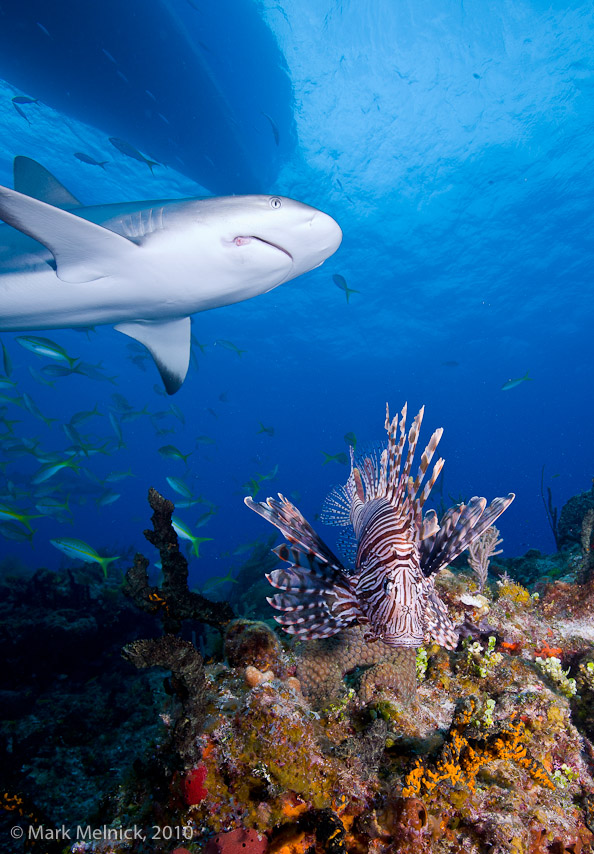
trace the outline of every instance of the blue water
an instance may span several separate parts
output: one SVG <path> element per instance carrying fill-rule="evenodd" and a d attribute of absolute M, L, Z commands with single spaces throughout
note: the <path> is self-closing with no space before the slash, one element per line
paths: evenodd
<path fill-rule="evenodd" d="M 84 472 L 55 475 L 56 497 L 69 496 L 72 524 L 49 517 L 35 519 L 33 543 L 0 539 L 0 554 L 30 568 L 76 566 L 49 544 L 53 537 L 78 537 L 105 554 L 128 554 L 136 548 L 157 559 L 141 534 L 151 515 L 145 496 L 150 485 L 176 499 L 165 478 L 175 475 L 219 509 L 197 533 L 210 538 L 190 567 L 196 584 L 242 563 L 241 546 L 272 533 L 241 501 L 249 478 L 279 470 L 257 497 L 282 491 L 312 520 L 331 486 L 346 479 L 347 468 L 322 456 L 347 451 L 344 434 L 353 430 L 359 441 L 382 439 L 386 400 L 394 411 L 408 399 L 410 417 L 425 403 L 423 440 L 442 425 L 445 469 L 434 503 L 517 492 L 517 500 L 498 522 L 506 555 L 555 548 L 541 499 L 541 472 L 557 505 L 592 486 L 594 418 L 592 370 L 594 131 L 594 13 L 590 3 L 483 2 L 283 0 L 279 2 L 152 0 L 109 5 L 103 20 L 82 4 L 2 4 L 0 66 L 0 183 L 12 186 L 12 158 L 21 153 L 42 162 L 85 204 L 223 193 L 267 192 L 300 199 L 333 215 L 344 232 L 343 246 L 323 266 L 259 298 L 194 317 L 194 334 L 204 347 L 178 395 L 166 400 L 153 362 L 132 363 L 140 348 L 106 326 L 86 335 L 69 330 L 43 332 L 73 356 L 100 365 L 116 384 L 72 376 L 41 386 L 28 372 L 51 363 L 23 349 L 9 332 L 0 336 L 14 364 L 12 378 L 54 422 L 50 427 L 14 403 L 1 410 L 20 437 L 37 438 L 43 450 L 60 451 L 70 445 L 61 427 L 76 412 L 97 406 L 103 414 L 78 428 L 111 452 L 79 460 L 95 478 L 130 469 L 134 476 L 106 486 L 121 496 L 112 505 L 96 506 L 103 489 Z M 29 453 L 14 457 L 3 450 L 0 501 L 22 512 L 36 512 L 31 478 L 40 465 Z M 108 417 L 117 392 L 136 410 L 163 412 L 174 402 L 187 422 L 172 413 L 156 421 L 145 414 L 122 426 L 126 446 L 117 450 Z M 163 164 L 153 171 L 116 151 L 107 138 L 120 137 Z M 157 453 L 166 443 L 193 453 L 187 466 Z M 208 505 L 177 512 L 192 529 Z M 341 274 L 356 291 L 348 305 L 332 274 Z M 73 158 L 77 150 L 109 163 L 104 170 Z M 16 112 L 11 98 L 24 94 L 40 101 Z M 506 391 L 500 386 L 527 373 L 532 379 Z M 241 357 L 215 342 L 228 339 L 245 352 Z M 260 423 L 274 428 L 274 435 L 259 433 Z M 318 527 L 332 543 L 334 531 Z M 205 434 L 213 444 L 195 444 Z"/>

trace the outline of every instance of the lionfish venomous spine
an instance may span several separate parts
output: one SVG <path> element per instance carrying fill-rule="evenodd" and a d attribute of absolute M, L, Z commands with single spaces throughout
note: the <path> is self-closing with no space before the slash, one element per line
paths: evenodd
<path fill-rule="evenodd" d="M 456 558 L 502 514 L 515 497 L 513 493 L 488 503 L 485 498 L 475 497 L 446 511 L 439 521 L 434 510 L 422 511 L 445 461 L 438 458 L 425 484 L 425 477 L 443 432 L 441 428 L 433 432 L 414 478 L 410 475 L 424 411 L 421 407 L 406 436 L 406 403 L 399 416 L 391 420 L 386 406 L 387 447 L 379 453 L 364 454 L 356 459 L 351 448 L 351 470 L 346 485 L 336 488 L 327 499 L 322 517 L 327 523 L 344 526 L 353 543 L 354 567 L 346 568 L 292 503 L 281 495 L 259 503 L 247 496 L 244 503 L 278 528 L 287 541 L 273 550 L 288 565 L 266 575 L 272 586 L 281 591 L 267 600 L 282 615 L 274 617 L 286 631 L 303 640 L 329 637 L 356 623 L 365 625 L 367 641 L 381 640 L 389 646 L 415 648 L 430 639 L 453 650 L 459 637 L 434 586 L 435 574 Z"/>

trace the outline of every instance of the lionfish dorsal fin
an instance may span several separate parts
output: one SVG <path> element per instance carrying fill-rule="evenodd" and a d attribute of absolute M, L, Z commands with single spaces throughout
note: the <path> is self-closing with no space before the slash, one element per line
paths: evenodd
<path fill-rule="evenodd" d="M 421 425 L 424 413 L 424 406 L 422 406 L 416 417 L 414 419 L 408 435 L 408 448 L 406 460 L 402 472 L 401 479 L 403 483 L 407 482 L 410 474 L 418 440 Z"/>
<path fill-rule="evenodd" d="M 413 493 L 416 495 L 420 487 L 426 472 L 432 459 L 443 433 L 443 428 L 438 428 L 432 435 L 422 455 L 420 464 L 418 469 L 413 487 Z"/>
<path fill-rule="evenodd" d="M 388 480 L 386 494 L 387 499 L 394 502 L 398 490 L 400 479 L 400 469 L 403 451 L 406 438 L 405 428 L 406 426 L 407 404 L 406 402 L 401 411 L 401 418 L 398 424 L 398 415 L 395 416 L 388 428 Z M 398 433 L 398 443 L 395 441 Z"/>

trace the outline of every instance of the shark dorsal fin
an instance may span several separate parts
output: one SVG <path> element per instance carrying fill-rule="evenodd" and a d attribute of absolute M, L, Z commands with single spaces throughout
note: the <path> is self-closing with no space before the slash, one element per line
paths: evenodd
<path fill-rule="evenodd" d="M 69 190 L 44 167 L 33 159 L 23 156 L 16 156 L 13 164 L 14 184 L 14 189 L 23 194 L 63 209 L 73 209 L 81 206 L 81 202 L 72 195 Z"/>
<path fill-rule="evenodd" d="M 189 316 L 161 321 L 147 321 L 127 322 L 116 324 L 114 328 L 143 344 L 150 352 L 159 371 L 166 390 L 170 394 L 174 394 L 182 385 L 186 376 L 189 364 L 190 351 L 191 322 Z"/>

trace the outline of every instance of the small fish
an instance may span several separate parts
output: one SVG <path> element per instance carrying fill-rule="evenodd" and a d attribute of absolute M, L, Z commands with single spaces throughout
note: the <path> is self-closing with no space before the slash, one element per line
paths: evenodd
<path fill-rule="evenodd" d="M 130 477 L 136 477 L 136 475 L 129 469 L 125 471 L 117 471 L 111 472 L 105 477 L 105 481 L 109 483 L 115 483 Z"/>
<path fill-rule="evenodd" d="M 322 464 L 323 466 L 331 462 L 336 462 L 344 465 L 348 465 L 348 458 L 346 453 L 340 452 L 334 455 L 330 455 L 325 452 L 321 452 L 325 458 Z"/>
<path fill-rule="evenodd" d="M 228 402 L 227 392 L 224 392 L 219 394 L 218 398 L 220 402 Z"/>
<path fill-rule="evenodd" d="M 180 495 L 189 500 L 193 500 L 194 497 L 192 492 L 185 482 L 179 478 L 167 476 L 166 479 L 170 487 L 176 492 Z"/>
<path fill-rule="evenodd" d="M 277 147 L 279 146 L 280 142 L 280 136 L 279 132 L 278 127 L 272 118 L 268 114 L 263 112 L 262 114 L 269 122 L 271 126 L 275 142 Z"/>
<path fill-rule="evenodd" d="M 233 578 L 231 574 L 233 571 L 233 566 L 228 572 L 226 576 L 214 576 L 208 579 L 201 588 L 202 593 L 208 592 L 216 587 L 226 583 L 238 583 L 237 579 Z"/>
<path fill-rule="evenodd" d="M 44 337 L 34 336 L 17 336 L 15 340 L 24 348 L 38 355 L 51 358 L 60 361 L 66 362 L 72 369 L 77 360 L 69 356 L 62 347 L 50 339 Z"/>
<path fill-rule="evenodd" d="M 16 382 L 11 380 L 7 377 L 0 377 L 0 388 L 15 388 L 17 384 Z"/>
<path fill-rule="evenodd" d="M 68 367 L 65 365 L 58 365 L 50 364 L 41 368 L 41 374 L 50 377 L 59 378 L 69 376 L 77 373 L 76 367 Z"/>
<path fill-rule="evenodd" d="M 201 435 L 196 438 L 196 446 L 200 445 L 198 444 L 212 445 L 216 444 L 215 440 L 207 435 Z"/>
<path fill-rule="evenodd" d="M 22 118 L 26 120 L 28 124 L 31 124 L 30 120 L 27 115 L 24 111 L 18 104 L 14 103 L 13 102 L 13 106 L 16 111 Z"/>
<path fill-rule="evenodd" d="M 458 361 L 454 360 L 445 360 L 441 362 L 442 367 L 443 366 L 450 367 L 458 367 L 460 363 Z"/>
<path fill-rule="evenodd" d="M 217 413 L 213 409 L 209 407 L 207 410 L 211 416 L 218 419 L 218 417 Z"/>
<path fill-rule="evenodd" d="M 112 403 L 110 407 L 121 413 L 133 410 L 133 407 L 127 400 L 123 395 L 118 392 L 111 395 Z"/>
<path fill-rule="evenodd" d="M 532 381 L 532 379 L 527 372 L 525 375 L 519 378 L 510 378 L 501 386 L 501 390 L 509 390 L 517 386 L 526 381 Z"/>
<path fill-rule="evenodd" d="M 25 407 L 32 415 L 42 421 L 49 427 L 56 419 L 47 417 L 42 414 L 37 405 L 33 400 L 28 393 L 24 392 L 22 395 L 22 399 Z"/>
<path fill-rule="evenodd" d="M 73 458 L 71 456 L 65 460 L 61 460 L 56 462 L 50 462 L 43 464 L 31 480 L 31 483 L 36 485 L 44 482 L 48 480 L 60 471 L 69 468 L 78 473 L 79 467 Z"/>
<path fill-rule="evenodd" d="M 193 535 L 187 525 L 179 519 L 175 517 L 172 517 L 171 522 L 174 529 L 178 536 L 192 543 L 191 550 L 198 559 L 199 557 L 199 547 L 202 542 L 212 540 L 212 538 L 204 538 Z"/>
<path fill-rule="evenodd" d="M 93 380 L 100 381 L 106 381 L 115 384 L 118 376 L 109 376 L 101 370 L 101 362 L 96 365 L 83 361 L 79 361 L 74 368 L 74 372 Z"/>
<path fill-rule="evenodd" d="M 110 161 L 97 161 L 92 157 L 88 155 L 83 152 L 76 152 L 73 156 L 80 161 L 87 164 L 101 167 L 101 168 L 105 169 L 105 165 Z"/>
<path fill-rule="evenodd" d="M 121 78 L 127 85 L 129 82 L 129 80 L 125 74 L 119 69 L 117 69 L 116 72 L 117 76 Z M 147 164 L 152 161 L 148 161 L 144 161 L 148 163 Z"/>
<path fill-rule="evenodd" d="M 12 362 L 9 354 L 3 342 L 2 347 L 3 366 L 4 374 L 8 377 L 10 377 L 12 373 Z"/>
<path fill-rule="evenodd" d="M 37 27 L 48 37 L 53 40 L 53 38 L 48 30 L 44 25 L 39 22 L 36 22 Z"/>
<path fill-rule="evenodd" d="M 105 48 L 101 48 L 102 51 L 109 61 L 116 65 L 117 65 L 117 61 L 116 60 Z"/>
<path fill-rule="evenodd" d="M 426 636 L 448 649 L 456 649 L 459 636 L 435 587 L 435 575 L 450 563 L 495 522 L 516 497 L 511 493 L 488 504 L 485 498 L 474 497 L 467 503 L 449 508 L 439 521 L 435 510 L 422 511 L 445 461 L 439 458 L 428 475 L 429 468 L 443 432 L 441 428 L 432 434 L 413 481 L 411 474 L 424 410 L 420 410 L 407 432 L 406 406 L 392 420 L 386 410 L 387 447 L 380 453 L 353 459 L 346 485 L 336 488 L 327 498 L 321 521 L 343 527 L 352 533 L 348 570 L 313 530 L 297 508 L 282 495 L 260 503 L 245 497 L 245 504 L 281 531 L 287 542 L 273 551 L 290 566 L 270 572 L 267 580 L 280 591 L 267 601 L 281 614 L 276 619 L 287 632 L 302 640 L 330 637 L 350 626 L 362 625 L 366 641 L 379 640 L 390 647 L 413 651 L 426 641 Z"/>
<path fill-rule="evenodd" d="M 151 91 L 147 90 L 145 90 L 145 92 L 155 103 L 157 100 L 155 96 Z"/>
<path fill-rule="evenodd" d="M 184 454 L 178 449 L 172 445 L 165 445 L 158 449 L 158 453 L 160 453 L 164 458 L 172 459 L 183 460 L 187 467 L 188 464 L 187 461 L 189 456 L 191 456 L 193 452 L 191 452 Z"/>
<path fill-rule="evenodd" d="M 0 504 L 0 520 L 13 521 L 17 521 L 24 525 L 29 531 L 34 531 L 29 521 L 31 519 L 40 518 L 40 514 L 30 514 L 20 513 L 13 509 L 3 504 Z"/>
<path fill-rule="evenodd" d="M 129 410 L 125 412 L 121 413 L 120 418 L 121 423 L 127 423 L 136 420 L 143 415 L 148 415 L 150 414 L 145 404 L 145 406 L 140 410 Z"/>
<path fill-rule="evenodd" d="M 42 373 L 36 370 L 32 366 L 28 365 L 28 370 L 33 379 L 40 384 L 53 388 L 55 386 L 55 382 L 52 381 L 45 378 Z"/>
<path fill-rule="evenodd" d="M 152 175 L 154 166 L 160 165 L 159 162 L 148 159 L 129 143 L 118 138 L 109 137 L 109 142 L 118 150 L 125 155 L 140 162 L 145 163 L 149 168 Z"/>
<path fill-rule="evenodd" d="M 77 539 L 64 537 L 50 540 L 50 543 L 56 548 L 73 559 L 81 560 L 87 563 L 98 563 L 101 567 L 105 578 L 107 578 L 109 564 L 120 559 L 119 556 L 109 557 L 101 557 L 94 548 L 83 541 Z"/>
<path fill-rule="evenodd" d="M 242 350 L 237 347 L 233 342 L 223 339 L 217 339 L 214 343 L 221 346 L 225 349 L 229 350 L 236 353 L 240 357 L 247 350 Z"/>
<path fill-rule="evenodd" d="M 247 492 L 252 498 L 256 497 L 260 490 L 260 481 L 255 478 L 250 478 L 246 483 L 242 484 L 242 488 L 246 490 Z"/>
<path fill-rule="evenodd" d="M 120 424 L 117 420 L 113 412 L 109 412 L 109 418 L 111 425 L 118 440 L 118 449 L 122 448 L 125 445 L 121 428 Z"/>
<path fill-rule="evenodd" d="M 200 343 L 194 335 L 192 332 L 191 336 L 191 340 L 192 346 L 194 346 L 198 347 L 201 353 L 204 353 L 206 349 L 207 345 Z"/>
<path fill-rule="evenodd" d="M 170 411 L 181 423 L 185 425 L 186 421 L 185 417 L 182 411 L 174 404 L 170 404 Z"/>
<path fill-rule="evenodd" d="M 101 495 L 98 499 L 96 499 L 97 506 L 107 506 L 113 503 L 118 500 L 122 495 L 108 490 Z"/>
<path fill-rule="evenodd" d="M 342 275 L 338 274 L 333 274 L 332 278 L 334 282 L 339 288 L 345 292 L 347 304 L 351 293 L 360 293 L 360 291 L 350 288 L 349 288 L 345 279 Z"/>
<path fill-rule="evenodd" d="M 77 425 L 86 420 L 94 416 L 100 416 L 104 415 L 98 410 L 98 404 L 96 404 L 92 410 L 80 411 L 77 412 L 72 415 L 69 421 L 69 423 L 73 425 Z"/>
<path fill-rule="evenodd" d="M 28 531 L 24 529 L 16 523 L 12 522 L 6 522 L 0 525 L 0 534 L 5 538 L 17 542 L 25 542 L 27 541 L 32 542 L 34 531 Z"/>
<path fill-rule="evenodd" d="M 258 422 L 260 423 L 260 430 L 257 431 L 257 434 L 265 433 L 272 437 L 273 435 L 274 437 L 274 428 L 272 427 L 267 427 L 262 424 L 262 422 Z"/>
<path fill-rule="evenodd" d="M 356 436 L 354 432 L 348 432 L 343 437 L 346 444 L 353 448 L 353 451 L 356 451 L 357 444 L 357 440 Z"/>
<path fill-rule="evenodd" d="M 204 526 L 218 511 L 218 507 L 214 507 L 199 516 L 196 522 L 195 527 L 199 528 Z"/>
<path fill-rule="evenodd" d="M 35 507 L 41 514 L 45 516 L 47 515 L 59 518 L 64 518 L 64 515 L 71 516 L 68 497 L 64 500 L 54 498 L 50 496 L 38 498 Z"/>
<path fill-rule="evenodd" d="M 12 98 L 12 104 L 31 104 L 38 103 L 39 99 L 28 97 L 30 96 L 16 96 Z"/>

